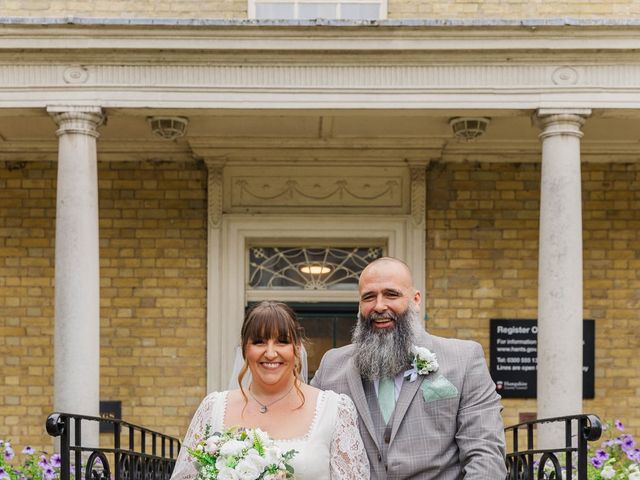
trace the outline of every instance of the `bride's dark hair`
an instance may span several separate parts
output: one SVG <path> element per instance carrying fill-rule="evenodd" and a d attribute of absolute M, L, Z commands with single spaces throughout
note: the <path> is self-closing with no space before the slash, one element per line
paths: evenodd
<path fill-rule="evenodd" d="M 250 308 L 245 317 L 241 330 L 242 354 L 245 362 L 238 375 L 238 382 L 246 404 L 248 399 L 243 387 L 242 381 L 248 369 L 248 364 L 246 360 L 246 347 L 251 339 L 273 339 L 284 340 L 294 346 L 295 366 L 293 372 L 295 377 L 294 384 L 298 395 L 301 401 L 299 408 L 304 404 L 305 398 L 300 386 L 301 359 L 300 352 L 303 341 L 302 329 L 293 310 L 285 303 L 273 301 L 263 301 Z"/>

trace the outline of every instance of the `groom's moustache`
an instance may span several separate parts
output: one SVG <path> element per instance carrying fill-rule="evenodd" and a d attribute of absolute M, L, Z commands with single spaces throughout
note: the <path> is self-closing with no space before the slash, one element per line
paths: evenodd
<path fill-rule="evenodd" d="M 392 312 L 377 313 L 379 312 L 372 311 L 366 318 L 367 321 L 384 319 L 385 320 L 392 320 L 396 321 L 398 317 L 399 316 Z"/>
<path fill-rule="evenodd" d="M 392 328 L 385 330 L 380 330 L 373 327 L 374 322 L 382 320 L 385 321 L 393 321 L 396 325 L 398 322 L 399 316 L 393 312 L 389 311 L 381 313 L 372 311 L 365 318 L 365 325 L 367 330 L 372 333 L 379 334 L 383 335 L 392 333 L 396 328 Z"/>

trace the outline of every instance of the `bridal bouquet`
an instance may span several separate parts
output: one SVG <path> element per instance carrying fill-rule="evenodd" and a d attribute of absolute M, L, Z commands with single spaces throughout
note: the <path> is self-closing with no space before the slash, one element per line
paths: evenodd
<path fill-rule="evenodd" d="M 200 467 L 197 480 L 281 480 L 292 478 L 294 471 L 289 462 L 297 452 L 293 450 L 283 452 L 269 437 L 267 433 L 259 429 L 231 428 L 222 432 L 211 432 L 211 427 L 207 425 L 202 439 L 192 448 L 188 449 L 188 453 L 195 459 Z"/>

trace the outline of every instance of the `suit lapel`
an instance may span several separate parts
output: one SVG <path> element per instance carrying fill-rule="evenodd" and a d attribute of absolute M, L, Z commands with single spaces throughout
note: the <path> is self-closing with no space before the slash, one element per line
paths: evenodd
<path fill-rule="evenodd" d="M 394 410 L 392 430 L 390 440 L 392 442 L 412 401 L 424 380 L 424 376 L 420 375 L 415 381 L 411 382 L 407 379 L 403 380 L 403 384 Z"/>
<path fill-rule="evenodd" d="M 374 424 L 369 409 L 360 374 L 355 365 L 355 360 L 351 358 L 347 367 L 347 381 L 350 391 L 351 398 L 370 436 L 373 440 L 380 451 L 380 447 L 374 426 Z"/>
<path fill-rule="evenodd" d="M 422 384 L 425 379 L 425 375 L 419 375 L 415 381 L 411 382 L 407 379 L 403 379 L 403 384 L 397 401 L 393 417 L 393 422 L 390 442 L 392 442 L 399 428 L 410 405 Z M 432 349 L 432 342 L 430 336 L 424 331 L 417 335 L 417 345 L 430 349 Z"/>

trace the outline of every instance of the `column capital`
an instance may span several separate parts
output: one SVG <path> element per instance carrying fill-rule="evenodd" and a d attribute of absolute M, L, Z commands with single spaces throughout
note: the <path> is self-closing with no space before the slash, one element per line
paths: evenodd
<path fill-rule="evenodd" d="M 56 133 L 59 136 L 74 133 L 88 135 L 96 138 L 99 137 L 98 127 L 103 124 L 106 118 L 100 106 L 48 106 L 47 111 L 52 117 L 54 121 L 59 127 Z"/>
<path fill-rule="evenodd" d="M 546 108 L 537 109 L 532 121 L 542 130 L 538 138 L 544 139 L 552 136 L 567 135 L 581 138 L 583 134 L 581 128 L 585 122 L 587 117 L 591 115 L 591 109 L 568 109 Z"/>

